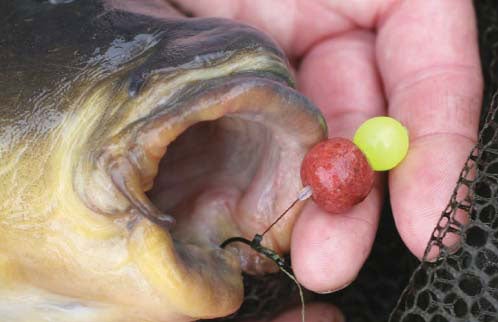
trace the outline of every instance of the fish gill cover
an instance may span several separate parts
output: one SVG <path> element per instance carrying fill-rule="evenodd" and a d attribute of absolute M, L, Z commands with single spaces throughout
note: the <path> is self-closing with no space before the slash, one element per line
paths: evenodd
<path fill-rule="evenodd" d="M 385 207 L 377 237 L 371 254 L 355 282 L 343 290 L 330 295 L 308 295 L 308 300 L 328 301 L 340 306 L 349 322 L 386 321 L 399 322 L 498 322 L 498 92 L 498 0 L 474 0 L 479 28 L 479 40 L 485 85 L 480 135 L 478 143 L 468 157 L 446 209 L 442 210 L 442 214 L 427 247 L 426 255 L 437 254 L 437 258 L 419 263 L 403 245 L 395 229 L 389 204 Z M 238 313 L 220 320 L 227 321 L 253 316 L 259 317 L 270 316 L 281 310 L 290 297 L 291 281 L 277 275 L 262 277 L 245 277 L 246 300 Z M 457 248 L 445 246 L 445 241 L 452 235 L 461 238 Z M 468 215 L 468 222 L 462 222 L 462 215 Z"/>

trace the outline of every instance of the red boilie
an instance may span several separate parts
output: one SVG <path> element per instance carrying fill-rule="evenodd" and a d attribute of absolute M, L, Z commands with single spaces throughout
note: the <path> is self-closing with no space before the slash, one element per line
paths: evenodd
<path fill-rule="evenodd" d="M 352 141 L 344 138 L 332 138 L 321 142 L 314 146 L 306 155 L 303 160 L 301 168 L 301 177 L 302 181 L 305 186 L 309 185 L 312 189 L 312 198 L 321 208 L 330 213 L 343 213 L 366 198 L 372 188 L 374 180 L 374 173 L 365 156 Z"/>

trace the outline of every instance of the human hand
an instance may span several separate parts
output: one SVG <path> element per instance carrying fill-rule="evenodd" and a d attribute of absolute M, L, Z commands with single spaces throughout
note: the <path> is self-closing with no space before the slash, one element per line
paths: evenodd
<path fill-rule="evenodd" d="M 181 0 L 178 5 L 197 16 L 217 16 L 243 21 L 267 32 L 281 45 L 295 64 L 299 89 L 320 107 L 329 124 L 329 136 L 352 137 L 355 130 L 366 118 L 387 114 L 399 120 L 408 128 L 411 141 L 410 151 L 402 164 L 387 175 L 393 212 L 399 233 L 409 249 L 417 256 L 421 257 L 434 227 L 449 198 L 468 153 L 476 141 L 482 92 L 482 80 L 478 51 L 474 12 L 471 0 L 411 1 L 378 0 L 374 1 L 315 1 L 215 0 L 209 1 Z M 330 215 L 309 203 L 295 225 L 292 240 L 293 267 L 298 279 L 307 288 L 317 292 L 325 292 L 337 290 L 349 284 L 356 276 L 369 253 L 376 233 L 383 196 L 385 176 L 381 173 L 374 188 L 366 200 L 348 212 L 340 215 Z"/>

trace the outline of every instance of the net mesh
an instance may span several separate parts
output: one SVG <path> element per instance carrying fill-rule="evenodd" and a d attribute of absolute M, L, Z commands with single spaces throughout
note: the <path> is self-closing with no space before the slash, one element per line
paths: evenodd
<path fill-rule="evenodd" d="M 498 123 L 497 102 L 494 98 L 488 119 L 481 132 L 479 143 L 469 156 L 448 206 L 443 212 L 431 238 L 425 253 L 425 261 L 417 268 L 391 317 L 390 321 L 432 321 L 436 322 L 465 321 L 498 321 L 498 218 L 497 214 L 498 203 Z M 446 242 L 451 234 L 461 238 L 457 250 Z M 469 223 L 463 223 L 461 213 L 469 215 Z M 435 252 L 437 256 L 436 261 L 429 261 L 429 256 Z"/>
<path fill-rule="evenodd" d="M 485 107 L 484 112 L 485 118 L 482 124 L 478 144 L 471 152 L 464 166 L 454 192 L 431 237 L 424 256 L 424 260 L 416 270 L 390 317 L 390 322 L 441 322 L 498 321 L 498 139 L 498 95 L 488 95 L 496 91 L 497 47 L 498 42 L 497 7 L 496 1 L 476 1 L 475 5 L 479 22 L 481 54 L 486 85 Z M 453 234 L 460 241 L 455 248 L 449 241 Z M 436 260 L 430 260 L 435 254 Z"/>

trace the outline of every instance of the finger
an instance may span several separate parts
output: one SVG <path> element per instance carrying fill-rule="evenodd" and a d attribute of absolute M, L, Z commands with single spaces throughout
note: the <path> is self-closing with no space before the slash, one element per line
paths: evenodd
<path fill-rule="evenodd" d="M 330 137 L 341 136 L 351 139 L 356 128 L 367 118 L 384 113 L 385 105 L 374 59 L 374 35 L 365 31 L 353 31 L 320 43 L 305 57 L 298 73 L 298 84 L 303 93 L 308 96 L 320 107 L 328 122 Z M 317 292 L 326 292 L 339 289 L 350 283 L 355 277 L 369 254 L 377 228 L 382 199 L 383 190 L 380 178 L 377 178 L 374 188 L 366 199 L 344 214 L 332 215 L 323 211 L 311 202 L 305 208 L 293 230 L 291 249 L 293 268 L 299 281 L 307 288 Z"/>
<path fill-rule="evenodd" d="M 311 322 L 343 322 L 345 321 L 344 317 L 340 311 L 334 306 L 329 304 L 323 303 L 312 303 L 310 304 L 306 304 L 306 311 L 305 313 L 306 321 Z M 301 307 L 296 307 L 279 315 L 274 319 L 270 322 L 301 322 Z M 245 322 L 256 322 L 255 320 Z"/>
<path fill-rule="evenodd" d="M 445 208 L 465 160 L 477 137 L 482 87 L 475 22 L 471 1 L 442 0 L 438 1 L 401 1 L 388 14 L 379 25 L 377 49 L 377 57 L 389 104 L 389 114 L 398 119 L 407 126 L 410 136 L 411 146 L 406 160 L 388 176 L 393 211 L 398 229 L 407 246 L 416 256 L 421 257 L 441 212 Z"/>
<path fill-rule="evenodd" d="M 209 1 L 187 0 L 169 0 L 185 11 L 196 16 L 209 16 L 222 17 L 242 21 L 264 31 L 273 37 L 286 53 L 292 57 L 301 57 L 317 43 L 323 39 L 349 31 L 358 27 L 367 28 L 373 27 L 380 13 L 386 9 L 391 1 L 364 1 L 360 0 L 340 1 L 318 0 L 311 1 L 277 0 L 268 1 L 264 0 L 213 0 Z"/>
<path fill-rule="evenodd" d="M 288 55 L 295 56 L 298 52 L 302 52 L 312 41 L 318 37 L 317 30 L 324 29 L 329 29 L 328 27 L 322 28 L 321 26 L 330 21 L 322 21 L 325 19 L 316 19 L 314 25 L 310 25 L 306 33 L 302 33 L 298 32 L 299 28 L 297 20 L 297 13 L 301 10 L 310 11 L 314 11 L 316 1 L 311 1 L 311 8 L 303 8 L 294 1 L 277 1 L 255 0 L 246 1 L 220 0 L 205 1 L 187 0 L 176 0 L 178 6 L 190 11 L 197 16 L 212 16 L 228 18 L 242 21 L 263 31 L 272 36 Z M 319 18 L 323 15 L 318 12 L 319 16 L 313 15 L 314 17 Z"/>

